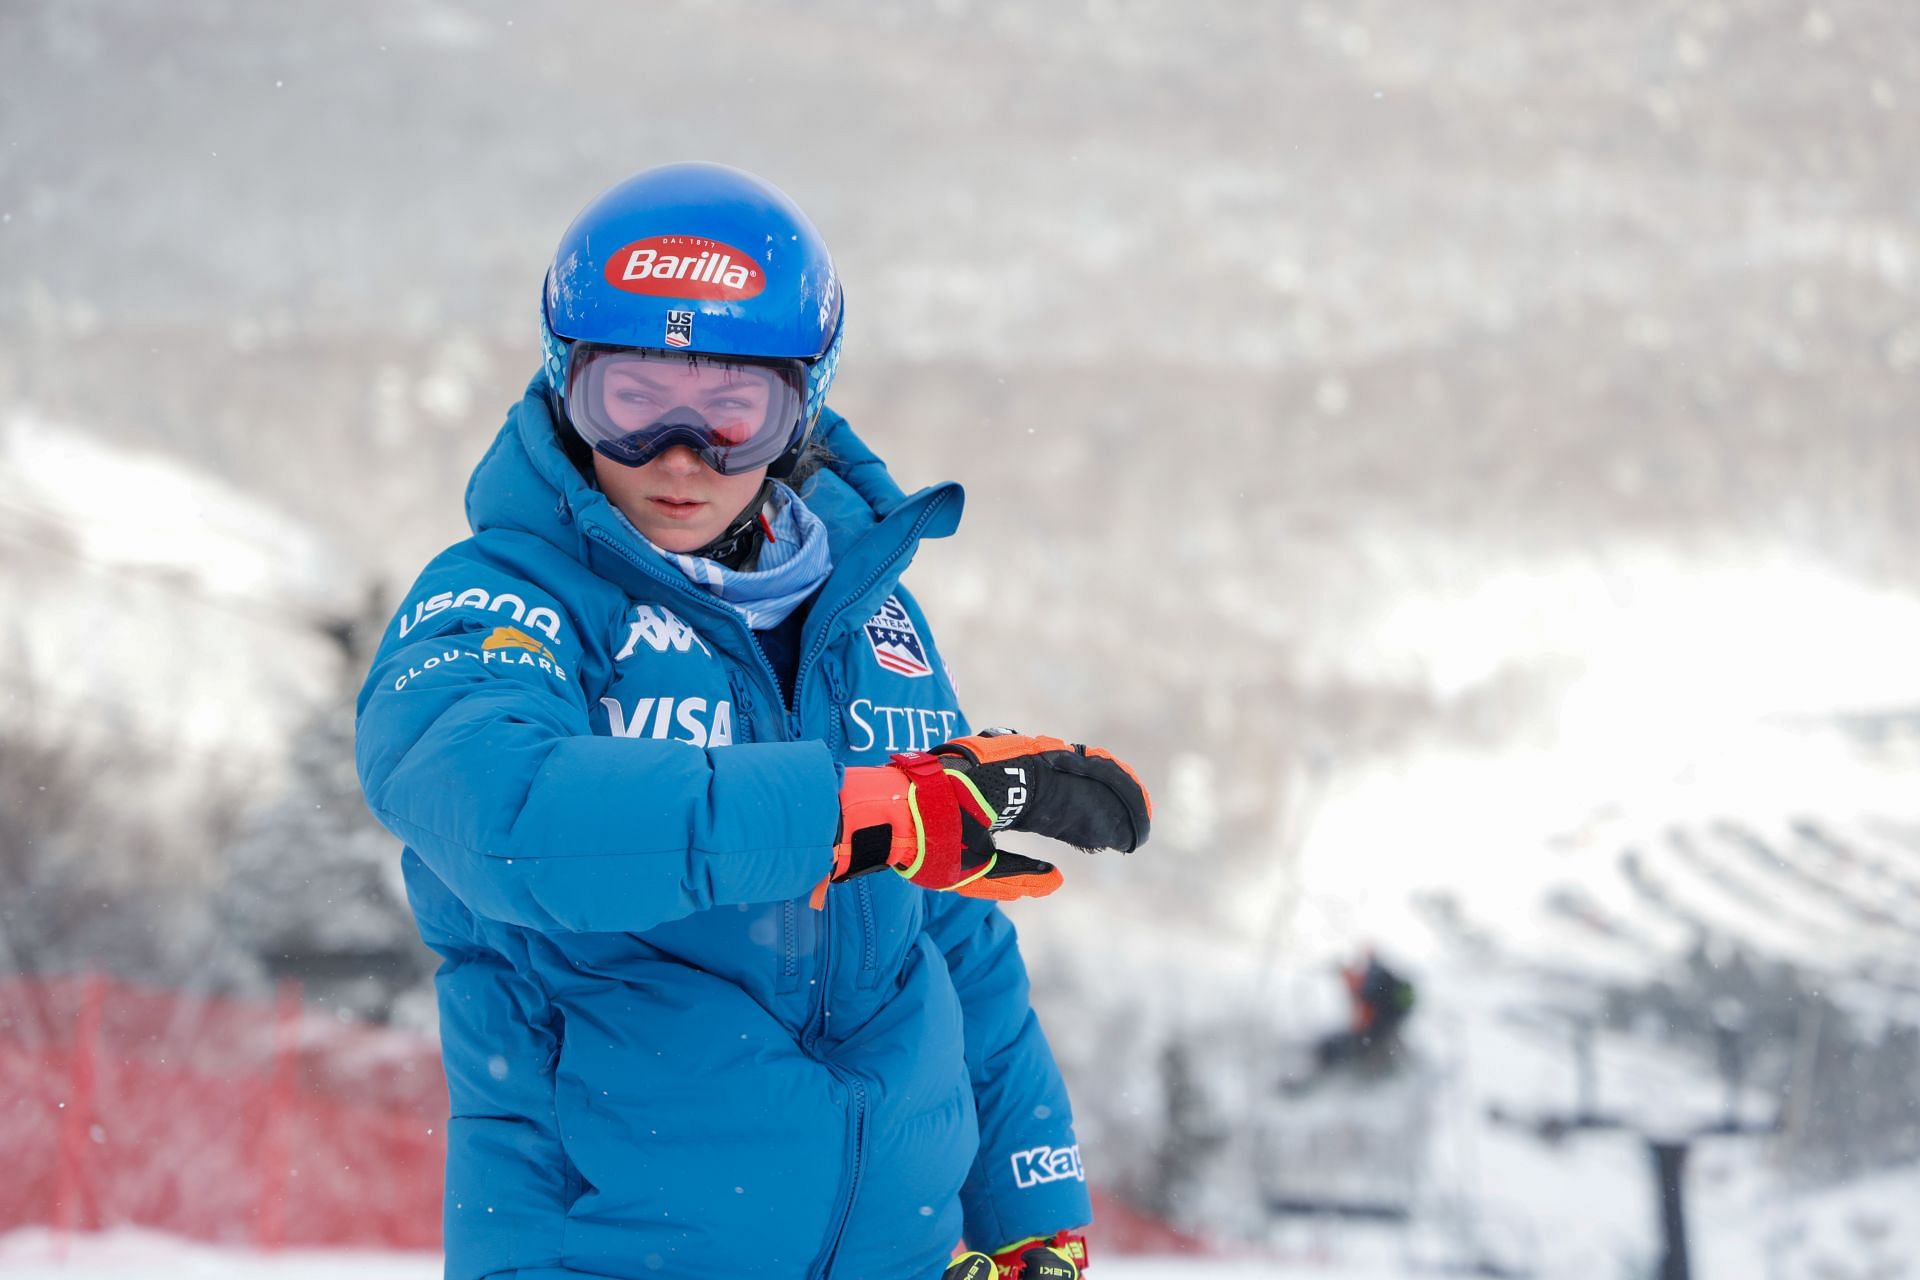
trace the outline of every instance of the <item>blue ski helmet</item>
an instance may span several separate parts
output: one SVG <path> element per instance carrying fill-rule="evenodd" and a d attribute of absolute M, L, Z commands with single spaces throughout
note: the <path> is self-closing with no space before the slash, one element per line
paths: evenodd
<path fill-rule="evenodd" d="M 710 163 L 682 163 L 645 170 L 601 194 L 577 216 L 562 237 L 546 277 L 540 321 L 545 376 L 564 418 L 571 359 L 579 344 L 737 358 L 800 362 L 805 372 L 805 393 L 785 451 L 771 469 L 782 475 L 798 455 L 823 407 L 842 346 L 842 296 L 834 263 L 818 231 L 795 203 L 775 186 L 735 168 Z"/>

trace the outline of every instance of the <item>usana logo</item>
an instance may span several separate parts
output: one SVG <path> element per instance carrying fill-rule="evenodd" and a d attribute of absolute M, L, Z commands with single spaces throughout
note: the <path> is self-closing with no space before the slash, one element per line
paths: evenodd
<path fill-rule="evenodd" d="M 444 591 L 415 602 L 410 613 L 403 611 L 399 620 L 399 634 L 403 639 L 426 619 L 451 609 L 468 608 L 508 613 L 513 621 L 543 632 L 553 644 L 559 644 L 560 616 L 552 609 L 540 605 L 529 610 L 524 599 L 511 593 L 491 594 L 483 588 L 471 587 L 458 592 Z"/>

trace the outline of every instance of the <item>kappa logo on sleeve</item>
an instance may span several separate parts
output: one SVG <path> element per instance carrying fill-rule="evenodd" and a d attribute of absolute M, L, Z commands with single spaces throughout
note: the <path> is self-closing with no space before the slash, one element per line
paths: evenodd
<path fill-rule="evenodd" d="M 1013 1153 L 1011 1159 L 1014 1181 L 1019 1188 L 1026 1189 L 1042 1184 L 1071 1179 L 1085 1181 L 1078 1144 L 1068 1147 L 1041 1146 Z"/>
<path fill-rule="evenodd" d="M 877 662 L 882 668 L 909 677 L 926 677 L 932 674 L 925 647 L 908 612 L 897 596 L 889 596 L 878 612 L 865 624 L 864 631 Z"/>
<path fill-rule="evenodd" d="M 616 654 L 616 660 L 626 660 L 643 640 L 654 652 L 663 653 L 670 649 L 683 654 L 696 645 L 711 658 L 712 652 L 692 628 L 665 606 L 637 605 L 624 647 Z"/>

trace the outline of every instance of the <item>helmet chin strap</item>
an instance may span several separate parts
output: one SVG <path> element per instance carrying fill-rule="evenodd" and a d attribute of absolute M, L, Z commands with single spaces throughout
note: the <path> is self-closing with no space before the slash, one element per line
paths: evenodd
<path fill-rule="evenodd" d="M 759 518 L 773 491 L 773 480 L 769 478 L 764 480 L 754 497 L 747 503 L 738 517 L 720 534 L 703 546 L 686 554 L 713 560 L 735 570 L 741 568 L 759 547 L 765 535 Z"/>

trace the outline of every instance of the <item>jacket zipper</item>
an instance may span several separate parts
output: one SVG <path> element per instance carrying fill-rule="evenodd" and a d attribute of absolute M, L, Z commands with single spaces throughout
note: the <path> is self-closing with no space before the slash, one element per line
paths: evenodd
<path fill-rule="evenodd" d="M 729 688 L 736 704 L 740 709 L 740 719 L 735 728 L 735 741 L 741 743 L 756 741 L 758 737 L 754 727 L 754 718 L 757 713 L 757 705 L 751 681 L 736 670 L 729 670 Z"/>
<path fill-rule="evenodd" d="M 817 989 L 811 994 L 809 1015 L 801 1041 L 801 1048 L 811 1056 L 818 1042 L 826 1033 L 830 1016 L 828 993 L 831 984 L 833 963 L 832 923 L 835 895 L 830 893 L 816 922 L 818 963 L 815 981 Z"/>
<path fill-rule="evenodd" d="M 797 990 L 799 979 L 797 947 L 797 910 L 795 902 L 790 899 L 781 904 L 781 925 L 783 945 L 782 966 L 778 991 L 789 994 Z"/>
<path fill-rule="evenodd" d="M 867 1096 L 865 1083 L 854 1077 L 842 1077 L 850 1089 L 853 1108 L 854 1137 L 851 1169 L 850 1190 L 827 1250 L 814 1274 L 819 1280 L 826 1280 L 831 1274 L 855 1201 L 853 1191 L 857 1189 L 863 1169 L 865 1142 L 865 1126 L 867 1106 Z"/>
<path fill-rule="evenodd" d="M 827 722 L 828 746 L 832 750 L 836 737 L 844 746 L 848 740 L 843 721 L 846 712 L 845 691 L 834 669 L 830 667 L 823 672 L 832 706 Z"/>
<path fill-rule="evenodd" d="M 855 884 L 862 915 L 863 932 L 862 965 L 858 984 L 861 989 L 870 989 L 877 980 L 876 954 L 877 948 L 876 934 L 877 930 L 870 880 L 863 878 Z"/>

